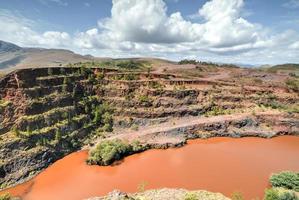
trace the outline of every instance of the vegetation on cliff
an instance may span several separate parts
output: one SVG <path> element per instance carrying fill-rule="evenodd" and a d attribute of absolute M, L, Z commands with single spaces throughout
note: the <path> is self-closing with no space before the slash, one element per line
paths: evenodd
<path fill-rule="evenodd" d="M 87 162 L 87 163 L 91 164 L 104 165 L 109 165 L 113 163 L 115 161 L 119 160 L 128 155 L 145 150 L 145 147 L 143 146 L 137 141 L 130 143 L 122 141 L 120 139 L 117 139 L 113 140 L 106 140 L 101 142 L 93 149 L 89 152 L 89 156 Z"/>

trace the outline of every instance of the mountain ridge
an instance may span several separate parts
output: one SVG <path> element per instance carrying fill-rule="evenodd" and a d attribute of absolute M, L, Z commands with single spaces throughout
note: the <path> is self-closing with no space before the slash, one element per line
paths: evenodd
<path fill-rule="evenodd" d="M 65 65 L 68 63 L 82 62 L 91 61 L 95 57 L 88 56 L 84 56 L 76 53 L 70 50 L 64 49 L 55 49 L 39 48 L 25 47 L 21 47 L 12 43 L 0 40 L 0 71 L 10 71 L 16 69 L 22 68 L 39 67 L 43 66 L 46 67 L 51 67 L 61 65 Z"/>

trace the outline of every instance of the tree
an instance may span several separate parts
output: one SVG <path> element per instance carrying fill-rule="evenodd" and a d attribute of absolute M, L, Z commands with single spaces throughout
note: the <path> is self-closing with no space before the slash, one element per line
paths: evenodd
<path fill-rule="evenodd" d="M 69 81 L 68 77 L 64 77 L 63 84 L 63 89 L 62 87 L 63 92 L 67 92 Z"/>
<path fill-rule="evenodd" d="M 89 156 L 87 162 L 90 164 L 109 165 L 115 161 L 115 160 L 119 160 L 123 157 L 132 153 L 132 149 L 131 145 L 118 139 L 113 139 L 115 140 L 110 140 L 102 141 L 101 143 L 97 144 L 97 146 L 89 152 Z"/>
<path fill-rule="evenodd" d="M 267 189 L 265 192 L 264 200 L 299 200 L 299 199 L 295 193 L 293 191 L 287 190 L 280 188 L 270 188 L 272 189 Z"/>
<path fill-rule="evenodd" d="M 57 129 L 55 135 L 55 140 L 58 142 L 61 140 L 62 136 L 60 129 Z"/>
<path fill-rule="evenodd" d="M 283 172 L 275 174 L 272 174 L 270 178 L 270 182 L 273 187 L 282 187 L 286 189 L 290 189 L 299 192 L 299 173 L 292 172 L 288 171 L 283 171 Z"/>
<path fill-rule="evenodd" d="M 15 125 L 12 130 L 12 131 L 16 137 L 21 137 L 21 133 L 20 132 Z"/>
<path fill-rule="evenodd" d="M 103 117 L 104 129 L 105 131 L 112 132 L 113 130 L 113 120 L 112 115 L 108 112 L 106 112 Z"/>
<path fill-rule="evenodd" d="M 26 130 L 27 134 L 29 135 L 33 134 L 32 133 L 31 129 L 29 125 L 27 125 Z"/>
<path fill-rule="evenodd" d="M 99 110 L 99 107 L 97 107 L 95 111 L 94 116 L 93 122 L 97 124 L 101 123 L 102 119 L 101 114 Z"/>
<path fill-rule="evenodd" d="M 72 96 L 74 98 L 76 98 L 78 95 L 78 85 L 76 85 L 73 87 Z"/>
<path fill-rule="evenodd" d="M 279 194 L 277 190 L 273 189 L 267 189 L 265 192 L 264 200 L 280 200 L 279 198 Z"/>
<path fill-rule="evenodd" d="M 244 199 L 242 193 L 238 192 L 234 192 L 232 195 L 232 200 L 243 200 Z"/>
<path fill-rule="evenodd" d="M 52 68 L 48 68 L 48 75 L 51 76 L 53 75 L 53 69 Z"/>
<path fill-rule="evenodd" d="M 61 67 L 63 68 L 60 68 L 60 72 L 63 76 L 65 73 L 65 68 Z"/>
<path fill-rule="evenodd" d="M 0 200 L 11 200 L 11 196 L 8 194 L 2 194 L 4 195 L 0 195 Z"/>

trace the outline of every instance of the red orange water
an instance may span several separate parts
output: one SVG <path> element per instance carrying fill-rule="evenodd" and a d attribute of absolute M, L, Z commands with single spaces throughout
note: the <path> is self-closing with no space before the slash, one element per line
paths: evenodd
<path fill-rule="evenodd" d="M 204 189 L 214 192 L 220 192 L 228 196 L 237 191 L 243 193 L 246 199 L 252 199 L 256 197 L 262 198 L 265 189 L 268 185 L 268 178 L 273 172 L 277 172 L 283 170 L 294 170 L 299 171 L 299 137 L 285 136 L 271 139 L 251 138 L 243 138 L 239 139 L 227 138 L 213 138 L 205 140 L 196 140 L 181 148 L 162 150 L 150 150 L 143 153 L 128 157 L 119 165 L 106 167 L 92 166 L 85 165 L 85 160 L 87 156 L 87 152 L 83 151 L 72 154 L 58 161 L 44 171 L 31 181 L 3 192 L 9 192 L 14 195 L 20 195 L 26 200 L 79 200 L 95 196 L 102 196 L 115 189 L 117 189 L 127 192 L 136 192 L 140 184 L 146 183 L 146 189 L 152 189 L 168 187 L 171 188 L 184 188 L 194 190 Z"/>

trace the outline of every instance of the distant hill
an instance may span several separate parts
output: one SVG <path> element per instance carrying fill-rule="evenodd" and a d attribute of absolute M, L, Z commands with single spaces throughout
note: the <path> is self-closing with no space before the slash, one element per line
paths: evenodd
<path fill-rule="evenodd" d="M 97 58 L 95 58 L 89 55 L 85 56 L 80 55 L 68 50 L 58 49 L 31 48 L 20 47 L 14 44 L 4 41 L 0 41 L 0 70 L 5 71 L 9 71 L 17 68 L 40 67 L 47 67 L 63 65 L 70 63 L 83 62 L 90 61 Z"/>
<path fill-rule="evenodd" d="M 94 57 L 91 55 L 83 55 L 77 54 L 69 50 L 61 49 L 32 48 L 20 47 L 14 44 L 4 41 L 0 41 L 0 73 L 6 73 L 15 69 L 23 68 L 46 67 L 52 67 L 63 66 L 69 63 L 91 62 L 96 61 L 102 62 L 103 61 L 116 60 L 120 60 L 124 61 L 128 60 L 148 62 L 151 63 L 162 70 L 163 66 L 176 64 L 176 62 L 166 60 L 157 58 L 124 58 L 114 59 L 101 57 Z"/>
<path fill-rule="evenodd" d="M 21 51 L 22 49 L 22 48 L 14 44 L 6 42 L 0 40 L 0 55 L 1 53 L 14 52 Z"/>
<path fill-rule="evenodd" d="M 145 57 L 135 58 L 121 58 L 117 59 L 98 57 L 94 57 L 91 55 L 83 55 L 77 54 L 69 50 L 61 49 L 30 48 L 22 47 L 15 45 L 15 44 L 3 41 L 0 40 L 0 72 L 5 73 L 12 70 L 22 68 L 47 67 L 52 67 L 63 66 L 69 63 L 74 63 L 96 61 L 119 60 L 126 60 L 145 61 L 151 63 L 155 71 L 160 72 L 166 69 L 171 69 L 182 68 L 177 62 L 164 59 L 156 58 Z M 299 73 L 299 64 L 284 64 L 280 65 L 273 66 L 267 65 L 261 66 L 258 68 L 270 72 L 276 72 L 280 71 L 287 72 L 296 71 L 296 73 Z M 251 68 L 255 67 L 254 65 L 244 64 L 236 64 L 236 65 L 247 68 Z M 223 63 L 218 63 L 224 66 L 228 66 L 227 64 Z M 188 65 L 183 67 L 188 68 L 193 67 Z"/>
<path fill-rule="evenodd" d="M 277 70 L 299 70 L 299 64 L 288 63 L 288 64 L 275 65 L 275 66 L 270 67 L 270 69 Z"/>

